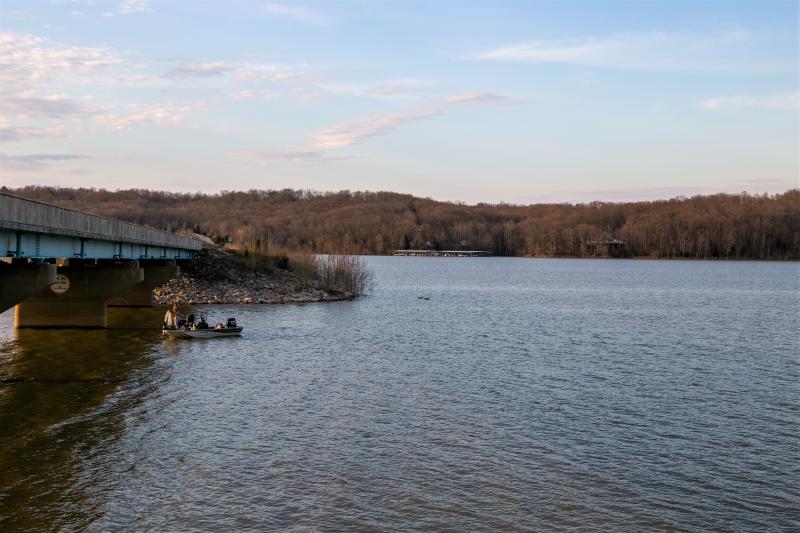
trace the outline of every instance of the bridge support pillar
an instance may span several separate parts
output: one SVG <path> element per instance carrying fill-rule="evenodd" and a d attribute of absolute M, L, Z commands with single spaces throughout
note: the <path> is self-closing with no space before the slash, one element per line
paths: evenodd
<path fill-rule="evenodd" d="M 144 271 L 144 280 L 140 283 L 129 289 L 113 296 L 108 301 L 108 306 L 131 307 L 145 307 L 153 305 L 153 289 L 162 285 L 168 281 L 178 277 L 180 273 L 180 269 L 175 260 L 140 260 L 139 265 Z"/>
<path fill-rule="evenodd" d="M 46 263 L 35 263 L 24 260 L 13 260 L 10 262 L 0 261 L 0 313 L 4 312 L 30 296 L 52 285 L 56 280 L 56 265 Z"/>
<path fill-rule="evenodd" d="M 70 261 L 68 265 L 58 267 L 56 283 L 19 303 L 16 308 L 15 321 L 17 327 L 78 327 L 101 328 L 107 327 L 107 300 L 114 295 L 132 287 L 143 280 L 145 274 L 136 261 Z"/>

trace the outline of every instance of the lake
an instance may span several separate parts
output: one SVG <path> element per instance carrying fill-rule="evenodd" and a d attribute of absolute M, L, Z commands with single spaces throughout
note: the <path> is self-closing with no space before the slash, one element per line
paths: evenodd
<path fill-rule="evenodd" d="M 797 530 L 800 526 L 800 426 L 800 263 L 606 260 L 568 260 L 372 257 L 378 286 L 370 296 L 347 302 L 275 306 L 204 306 L 212 321 L 233 316 L 246 328 L 241 338 L 194 341 L 163 340 L 159 331 L 162 310 L 111 310 L 111 330 L 13 330 L 13 313 L 0 314 L 0 529 L 78 530 L 545 531 L 573 528 L 590 531 L 693 530 Z"/>

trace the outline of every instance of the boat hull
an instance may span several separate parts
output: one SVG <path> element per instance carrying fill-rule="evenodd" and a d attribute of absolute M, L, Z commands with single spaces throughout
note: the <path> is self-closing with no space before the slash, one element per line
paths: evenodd
<path fill-rule="evenodd" d="M 162 332 L 165 337 L 175 338 L 198 339 L 205 339 L 240 336 L 243 329 L 242 327 L 236 327 L 234 328 L 217 328 L 192 330 L 176 329 L 163 329 Z"/>

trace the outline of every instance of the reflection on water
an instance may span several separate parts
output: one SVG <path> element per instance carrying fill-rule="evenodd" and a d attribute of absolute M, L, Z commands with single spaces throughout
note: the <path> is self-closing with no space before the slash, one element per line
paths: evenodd
<path fill-rule="evenodd" d="M 330 304 L 206 308 L 212 321 L 235 315 L 246 326 L 243 338 L 202 341 L 163 341 L 158 330 L 162 310 L 112 310 L 109 330 L 13 330 L 11 313 L 0 315 L 0 529 L 186 530 L 466 530 L 517 531 L 580 528 L 588 530 L 749 530 L 798 528 L 798 381 L 800 264 L 783 263 L 474 259 L 372 258 L 380 285 L 374 296 Z"/>
<path fill-rule="evenodd" d="M 159 371 L 158 354 L 153 354 L 153 346 L 161 342 L 158 333 L 151 328 L 161 311 L 149 310 L 133 312 L 121 309 L 112 311 L 112 325 L 132 324 L 145 316 L 150 317 L 150 330 L 12 330 L 13 312 L 0 315 L 0 503 L 0 525 L 3 530 L 49 529 L 55 526 L 84 527 L 101 516 L 104 485 L 100 480 L 111 472 L 92 468 L 94 458 L 102 457 L 125 429 L 124 418 L 147 393 L 168 377 Z"/>

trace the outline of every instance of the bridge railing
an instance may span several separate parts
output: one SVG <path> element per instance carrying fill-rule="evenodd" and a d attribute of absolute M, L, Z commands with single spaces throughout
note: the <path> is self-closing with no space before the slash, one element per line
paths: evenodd
<path fill-rule="evenodd" d="M 17 197 L 4 193 L 0 193 L 0 229 L 14 230 L 27 232 L 70 236 L 88 239 L 103 240 L 191 250 L 202 250 L 202 243 L 194 238 L 176 235 L 172 233 L 101 216 L 89 214 L 40 202 Z"/>

